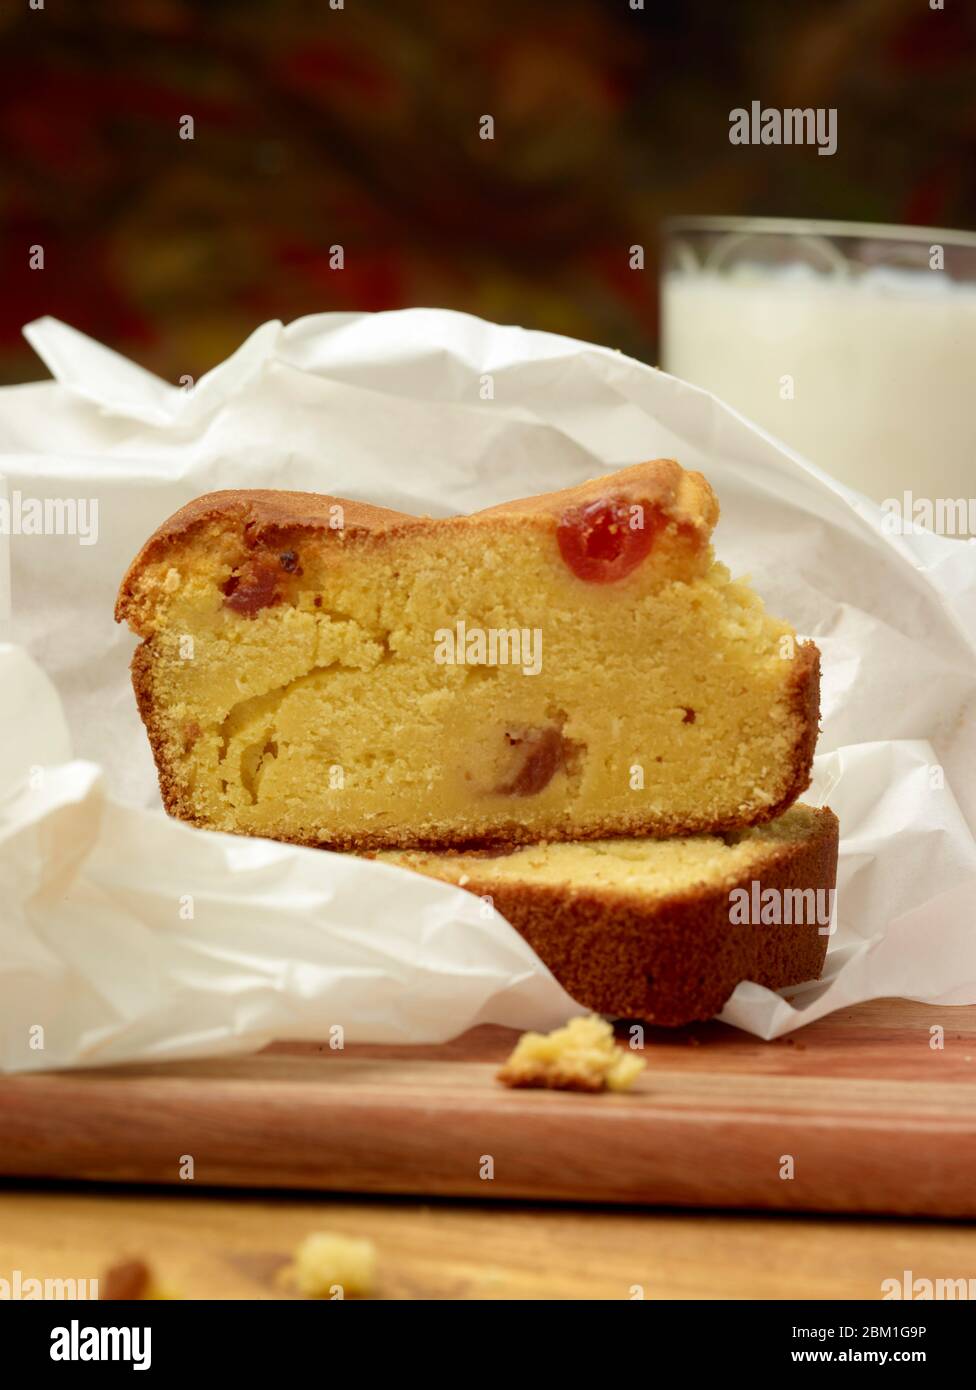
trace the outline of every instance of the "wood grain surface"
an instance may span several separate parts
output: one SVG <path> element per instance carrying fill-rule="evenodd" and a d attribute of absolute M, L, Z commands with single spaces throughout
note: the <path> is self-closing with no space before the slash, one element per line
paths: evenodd
<path fill-rule="evenodd" d="M 0 1277 L 102 1278 L 108 1267 L 130 1256 L 148 1261 L 157 1280 L 176 1296 L 191 1299 L 275 1299 L 286 1297 L 275 1277 L 299 1241 L 312 1231 L 325 1230 L 372 1240 L 377 1248 L 377 1299 L 631 1299 L 639 1289 L 645 1299 L 881 1299 L 883 1279 L 901 1279 L 906 1268 L 917 1278 L 976 1278 L 976 1228 L 928 1222 L 794 1216 L 659 1212 L 642 1209 L 441 1202 L 279 1195 L 206 1194 L 185 1186 L 149 1194 L 110 1188 L 60 1191 L 0 1190 Z"/>
<path fill-rule="evenodd" d="M 787 1039 L 767 1044 L 717 1024 L 646 1035 L 647 1068 L 632 1093 L 598 1096 L 503 1089 L 493 1075 L 515 1038 L 505 1030 L 485 1027 L 440 1048 L 349 1047 L 341 1053 L 319 1045 L 278 1045 L 258 1056 L 223 1061 L 4 1078 L 0 1083 L 0 1168 L 7 1175 L 178 1184 L 192 1157 L 194 1186 L 284 1188 L 497 1199 L 511 1198 L 970 1217 L 976 1210 L 976 1007 L 937 1009 L 900 1001 L 877 1001 L 830 1017 Z M 931 1047 L 934 1026 L 944 1029 L 944 1047 Z"/>

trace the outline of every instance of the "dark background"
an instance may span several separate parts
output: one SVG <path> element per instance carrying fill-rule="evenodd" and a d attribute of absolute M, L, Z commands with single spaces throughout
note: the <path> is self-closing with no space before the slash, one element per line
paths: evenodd
<path fill-rule="evenodd" d="M 926 0 L 734 0 L 647 0 L 643 13 L 620 0 L 352 0 L 336 11 L 324 0 L 127 0 L 125 4 L 51 0 L 34 12 L 27 0 L 6 0 L 0 19 L 0 209 L 0 381 L 35 379 L 44 372 L 20 336 L 21 324 L 43 313 L 56 315 L 173 380 L 212 367 L 264 319 L 321 311 L 438 305 L 608 343 L 653 363 L 657 350 L 656 241 L 661 217 L 679 213 L 762 213 L 976 228 L 976 2 L 951 0 L 934 12 Z M 766 106 L 838 107 L 838 152 L 829 159 L 806 147 L 734 147 L 728 142 L 729 111 L 756 98 Z M 631 243 L 648 248 L 645 271 L 627 268 Z M 27 268 L 32 244 L 45 247 L 44 271 Z M 477 138 L 483 114 L 495 117 L 494 142 Z M 329 269 L 330 244 L 343 244 L 345 269 Z M 195 140 L 178 138 L 183 114 L 195 117 Z"/>

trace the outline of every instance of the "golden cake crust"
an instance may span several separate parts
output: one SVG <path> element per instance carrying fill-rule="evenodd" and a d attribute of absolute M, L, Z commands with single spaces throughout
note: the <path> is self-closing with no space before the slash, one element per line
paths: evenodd
<path fill-rule="evenodd" d="M 585 1008 L 616 1018 L 633 1018 L 666 1028 L 709 1019 L 719 1012 L 739 982 L 747 979 L 775 990 L 820 977 L 828 943 L 817 923 L 794 925 L 731 923 L 729 894 L 759 880 L 762 890 L 833 890 L 836 881 L 839 824 L 831 810 L 800 806 L 794 810 L 809 817 L 809 833 L 788 843 L 769 845 L 767 854 L 739 875 L 716 884 L 701 884 L 657 899 L 600 885 L 589 888 L 524 880 L 513 882 L 479 879 L 472 854 L 407 855 L 401 864 L 455 883 L 454 873 L 436 872 L 431 861 L 465 860 L 465 891 L 492 899 L 494 906 L 519 932 L 570 995 Z"/>
<path fill-rule="evenodd" d="M 147 635 L 137 596 L 139 582 L 151 565 L 160 561 L 175 544 L 212 525 L 242 526 L 247 542 L 255 545 L 271 537 L 278 541 L 296 533 L 335 535 L 333 508 L 342 507 L 345 539 L 392 539 L 417 528 L 442 527 L 455 518 L 433 519 L 324 494 L 291 491 L 230 489 L 210 493 L 191 501 L 163 522 L 142 547 L 123 578 L 115 606 L 115 621 L 127 621 L 138 636 Z M 614 493 L 660 506 L 670 516 L 693 527 L 707 541 L 719 517 L 718 501 L 702 474 L 683 470 L 675 460 L 661 459 L 643 463 L 557 491 L 504 503 L 461 518 L 466 525 L 482 523 L 490 526 L 507 517 L 532 518 L 548 523 L 555 516 L 600 497 L 612 478 Z"/>

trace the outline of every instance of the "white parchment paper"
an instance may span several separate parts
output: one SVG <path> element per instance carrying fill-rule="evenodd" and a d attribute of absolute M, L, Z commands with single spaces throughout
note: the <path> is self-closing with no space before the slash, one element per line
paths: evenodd
<path fill-rule="evenodd" d="M 650 457 L 669 455 L 709 476 L 723 507 L 715 548 L 736 574 L 748 573 L 771 607 L 817 641 L 824 657 L 823 727 L 810 801 L 830 804 L 842 820 L 837 919 L 824 979 L 782 996 L 742 983 L 721 1016 L 738 1027 L 772 1038 L 846 1004 L 889 994 L 955 1005 L 976 1000 L 976 545 L 925 534 L 889 535 L 879 507 L 807 464 L 706 393 L 606 349 L 432 309 L 372 315 L 331 314 L 264 326 L 189 392 L 167 384 L 61 323 L 43 318 L 24 331 L 55 380 L 0 390 L 0 467 L 9 500 L 97 501 L 97 535 L 0 535 L 0 604 L 9 571 L 10 611 L 0 652 L 0 1065 L 11 1070 L 243 1052 L 276 1037 L 327 1037 L 337 1024 L 349 1040 L 433 1042 L 484 1021 L 547 1029 L 579 1010 L 507 923 L 464 891 L 354 858 L 194 830 L 164 817 L 127 670 L 135 639 L 111 620 L 118 580 L 145 537 L 178 506 L 204 492 L 227 486 L 311 489 L 442 516 L 569 484 Z"/>

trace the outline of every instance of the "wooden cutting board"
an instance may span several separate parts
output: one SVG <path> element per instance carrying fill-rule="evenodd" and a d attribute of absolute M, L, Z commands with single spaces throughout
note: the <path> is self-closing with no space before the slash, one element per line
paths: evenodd
<path fill-rule="evenodd" d="M 192 1156 L 194 1185 L 678 1205 L 976 1216 L 976 1007 L 934 1008 L 898 1001 L 876 1001 L 833 1015 L 786 1039 L 767 1044 L 715 1023 L 646 1034 L 646 1070 L 632 1091 L 617 1096 L 506 1090 L 493 1077 L 517 1036 L 505 1029 L 483 1026 L 444 1046 L 417 1048 L 350 1046 L 342 1053 L 316 1044 L 280 1044 L 249 1058 L 0 1078 L 0 1171 L 7 1175 L 120 1182 L 179 1183 L 183 1156 Z M 942 1049 L 931 1047 L 935 1024 L 945 1030 Z"/>

